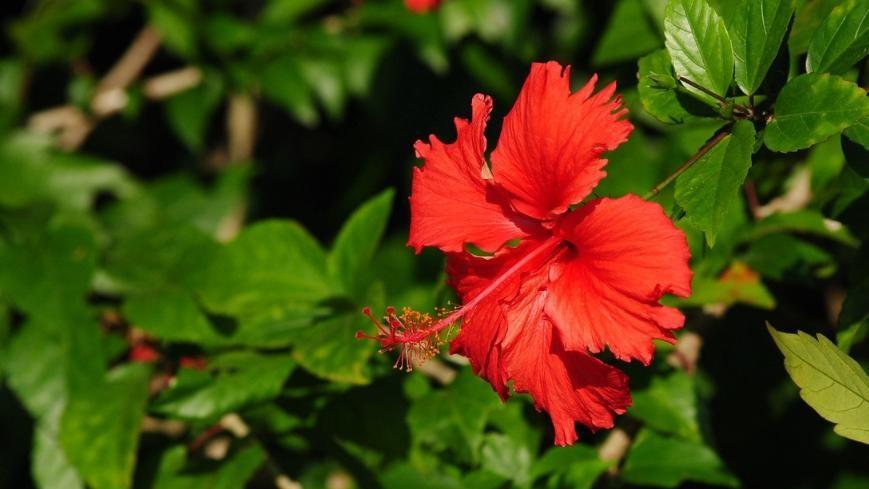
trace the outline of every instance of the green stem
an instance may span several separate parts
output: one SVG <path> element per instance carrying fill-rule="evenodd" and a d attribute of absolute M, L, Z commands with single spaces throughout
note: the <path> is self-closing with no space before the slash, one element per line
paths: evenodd
<path fill-rule="evenodd" d="M 728 129 L 720 132 L 708 141 L 690 158 L 681 166 L 657 185 L 650 190 L 643 198 L 648 200 L 656 196 L 666 187 L 671 183 L 680 175 L 688 169 L 695 163 L 704 156 L 722 140 L 731 134 Z"/>

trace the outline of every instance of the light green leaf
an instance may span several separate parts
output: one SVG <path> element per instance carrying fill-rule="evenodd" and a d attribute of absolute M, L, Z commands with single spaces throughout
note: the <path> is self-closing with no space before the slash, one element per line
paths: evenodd
<path fill-rule="evenodd" d="M 110 372 L 105 382 L 72 390 L 60 423 L 60 441 L 66 455 L 70 461 L 78 470 L 86 482 L 95 489 L 119 489 L 131 487 L 141 423 L 147 399 L 150 369 L 141 364 L 127 364 Z"/>
<path fill-rule="evenodd" d="M 721 96 L 726 94 L 733 78 L 734 62 L 731 41 L 723 21 L 713 8 L 704 0 L 670 0 L 665 13 L 665 43 L 673 62 L 676 74 L 689 80 Z M 697 94 L 700 98 L 712 102 L 712 98 L 693 87 L 685 86 L 688 90 Z"/>
<path fill-rule="evenodd" d="M 785 356 L 785 366 L 792 379 L 800 388 L 800 394 L 804 401 L 824 418 L 835 424 L 834 431 L 840 435 L 869 445 L 869 377 L 857 362 L 839 349 L 823 335 L 818 335 L 816 339 L 801 331 L 796 334 L 781 333 L 767 323 L 768 329 L 778 347 Z"/>
<path fill-rule="evenodd" d="M 716 236 L 728 210 L 738 196 L 751 164 L 751 157 L 755 139 L 755 132 L 752 123 L 748 121 L 738 121 L 733 127 L 731 134 L 725 137 L 677 179 L 675 193 L 676 202 L 685 210 L 687 221 L 703 231 L 710 246 L 714 245 Z"/>
<path fill-rule="evenodd" d="M 592 65 L 603 66 L 634 59 L 660 47 L 662 43 L 657 32 L 646 15 L 645 8 L 642 0 L 619 0 L 616 4 L 592 57 Z"/>
<path fill-rule="evenodd" d="M 224 354 L 209 360 L 209 372 L 201 372 L 187 369 L 181 370 L 174 385 L 158 397 L 153 407 L 155 411 L 172 417 L 193 420 L 212 420 L 243 407 L 271 399 L 278 395 L 284 382 L 296 365 L 288 355 L 269 355 L 246 352 Z"/>
<path fill-rule="evenodd" d="M 869 99 L 864 90 L 853 83 L 834 75 L 810 73 L 799 76 L 789 81 L 780 92 L 775 104 L 774 114 L 766 129 L 765 142 L 768 148 L 774 151 L 789 152 L 807 148 L 841 132 L 869 115 Z"/>
<path fill-rule="evenodd" d="M 813 35 L 808 51 L 806 62 L 806 72 L 823 72 L 842 73 L 869 54 L 869 0 L 845 0 L 842 4 L 833 9 Z"/>
<path fill-rule="evenodd" d="M 34 434 L 31 468 L 32 474 L 40 489 L 84 489 L 84 483 L 76 470 L 70 463 L 60 444 L 59 437 L 59 425 L 63 404 L 59 403 L 52 412 L 44 416 L 37 421 Z"/>
<path fill-rule="evenodd" d="M 741 90 L 746 94 L 754 94 L 761 84 L 778 52 L 794 11 L 794 0 L 736 0 L 730 15 L 724 16 L 728 31 L 732 40 L 735 63 L 735 79 Z"/>
<path fill-rule="evenodd" d="M 688 440 L 700 442 L 701 436 L 698 422 L 697 395 L 693 378 L 681 371 L 676 371 L 665 377 L 654 376 L 646 388 L 632 391 L 633 403 L 630 409 L 631 415 L 643 421 L 652 428 L 663 433 L 672 434 Z"/>
<path fill-rule="evenodd" d="M 622 474 L 622 479 L 628 483 L 670 488 L 675 488 L 685 481 L 692 481 L 706 484 L 733 487 L 739 486 L 739 480 L 729 472 L 716 453 L 709 447 L 700 443 L 661 436 L 645 428 L 638 435 L 628 455 Z"/>
<path fill-rule="evenodd" d="M 394 193 L 393 189 L 388 189 L 364 203 L 356 210 L 344 224 L 337 237 L 327 260 L 329 275 L 338 284 L 339 288 L 347 293 L 351 298 L 358 298 L 365 293 L 366 285 L 363 281 L 364 277 L 363 272 L 373 257 L 385 229 L 390 214 Z"/>
<path fill-rule="evenodd" d="M 312 304 L 327 297 L 331 291 L 326 269 L 326 256 L 315 239 L 298 222 L 273 220 L 258 223 L 247 228 L 232 242 L 223 249 L 201 278 L 198 289 L 204 304 L 209 311 L 238 316 L 257 316 L 265 309 L 287 304 Z"/>
<path fill-rule="evenodd" d="M 49 139 L 27 133 L 19 133 L 3 139 L 0 143 L 0 204 L 12 207 L 19 207 L 40 202 L 51 202 L 65 209 L 86 210 L 91 206 L 98 193 L 106 191 L 120 197 L 129 195 L 135 191 L 135 185 L 122 167 L 82 154 L 62 153 L 51 146 Z"/>
<path fill-rule="evenodd" d="M 531 455 L 525 446 L 517 443 L 506 435 L 495 433 L 490 433 L 485 436 L 481 450 L 481 467 L 492 473 L 513 481 L 515 485 L 521 487 L 527 485 L 530 481 Z"/>

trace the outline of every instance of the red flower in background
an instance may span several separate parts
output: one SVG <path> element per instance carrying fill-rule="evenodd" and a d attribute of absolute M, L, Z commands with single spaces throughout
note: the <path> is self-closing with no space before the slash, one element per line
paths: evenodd
<path fill-rule="evenodd" d="M 410 10 L 416 13 L 425 13 L 430 11 L 437 7 L 441 0 L 405 0 L 405 6 Z"/>
<path fill-rule="evenodd" d="M 684 318 L 678 310 L 658 304 L 664 294 L 690 295 L 689 251 L 684 234 L 671 223 L 660 206 L 633 196 L 593 199 L 571 211 L 572 206 L 583 201 L 605 175 L 603 154 L 625 141 L 632 129 L 613 84 L 594 94 L 595 76 L 576 93 L 570 93 L 569 68 L 551 62 L 534 65 L 513 108 L 507 116 L 489 168 L 485 160 L 485 127 L 492 108 L 492 98 L 477 94 L 472 101 L 472 120 L 456 119 L 457 141 L 446 145 L 432 135 L 429 143 L 418 141 L 414 147 L 425 165 L 415 169 L 412 183 L 410 244 L 418 252 L 427 245 L 446 251 L 449 280 L 465 305 L 439 319 L 407 310 L 400 316 L 390 309 L 377 337 L 384 349 L 400 348 L 399 365 L 410 365 L 437 352 L 440 330 L 462 318 L 462 329 L 451 345 L 451 351 L 468 357 L 475 372 L 488 381 L 504 400 L 509 395 L 508 382 L 512 381 L 514 391 L 530 393 L 538 409 L 545 409 L 553 421 L 556 445 L 570 444 L 577 439 L 575 421 L 592 429 L 613 427 L 613 415 L 624 413 L 631 401 L 626 374 L 590 355 L 608 348 L 618 360 L 650 362 L 654 351 L 653 338 L 674 342 L 673 331 L 683 326 Z M 491 253 L 491 257 L 476 256 L 465 251 L 469 243 Z M 520 240 L 514 248 L 506 244 Z"/>

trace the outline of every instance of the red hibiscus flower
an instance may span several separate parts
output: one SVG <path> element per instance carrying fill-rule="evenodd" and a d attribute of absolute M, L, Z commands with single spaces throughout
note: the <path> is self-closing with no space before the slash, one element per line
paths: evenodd
<path fill-rule="evenodd" d="M 405 0 L 405 6 L 413 12 L 418 13 L 425 13 L 430 11 L 437 7 L 441 0 Z"/>
<path fill-rule="evenodd" d="M 606 348 L 619 360 L 650 362 L 654 351 L 653 338 L 674 342 L 673 331 L 683 326 L 684 317 L 678 310 L 658 303 L 664 294 L 690 295 L 690 254 L 684 234 L 671 223 L 660 206 L 632 195 L 614 199 L 598 198 L 582 203 L 605 175 L 603 154 L 625 141 L 632 129 L 613 84 L 594 94 L 595 76 L 578 91 L 571 94 L 568 69 L 553 62 L 534 64 L 514 107 L 504 120 L 499 142 L 487 166 L 485 128 L 493 104 L 490 97 L 477 94 L 472 101 L 472 120 L 456 119 L 457 141 L 446 145 L 432 135 L 429 142 L 416 142 L 415 150 L 425 163 L 413 172 L 409 245 L 418 252 L 427 245 L 446 251 L 449 280 L 465 305 L 439 318 L 407 310 L 400 315 L 390 308 L 376 338 L 384 349 L 400 349 L 398 365 L 407 367 L 437 352 L 442 330 L 462 318 L 461 330 L 451 344 L 451 351 L 468 357 L 475 372 L 488 381 L 503 400 L 509 395 L 508 381 L 516 392 L 529 392 L 537 408 L 547 410 L 554 424 L 556 445 L 572 444 L 577 438 L 575 421 L 593 429 L 612 427 L 614 414 L 622 414 L 631 403 L 626 374 L 590 355 Z M 465 251 L 469 244 L 493 254 L 485 258 Z"/>

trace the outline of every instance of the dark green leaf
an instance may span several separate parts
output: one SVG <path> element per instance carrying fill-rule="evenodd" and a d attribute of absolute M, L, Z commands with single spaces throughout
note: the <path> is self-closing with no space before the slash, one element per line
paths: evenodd
<path fill-rule="evenodd" d="M 222 81 L 215 73 L 205 72 L 201 83 L 197 86 L 175 95 L 167 100 L 164 105 L 167 121 L 175 133 L 184 144 L 193 151 L 199 153 L 204 149 L 205 137 L 214 112 L 222 98 L 224 89 Z"/>
<path fill-rule="evenodd" d="M 557 447 L 548 449 L 541 457 L 532 464 L 530 472 L 530 482 L 532 483 L 543 476 L 549 475 L 548 487 L 570 487 L 576 489 L 590 489 L 603 472 L 613 465 L 613 462 L 601 460 L 594 448 L 580 444 L 567 447 Z"/>
<path fill-rule="evenodd" d="M 869 445 L 869 376 L 856 361 L 840 350 L 823 335 L 818 335 L 816 339 L 801 331 L 796 334 L 781 333 L 768 324 L 768 330 L 785 357 L 785 366 L 792 379 L 800 388 L 800 394 L 804 401 L 808 404 L 824 418 L 835 424 L 834 431 L 840 435 Z"/>
<path fill-rule="evenodd" d="M 498 399 L 489 386 L 465 368 L 447 388 L 434 391 L 414 402 L 408 413 L 407 420 L 415 446 L 425 446 L 427 450 L 443 450 L 448 448 L 474 462 L 478 460 L 480 447 L 483 441 L 483 431 L 490 413 L 500 405 Z"/>
<path fill-rule="evenodd" d="M 837 342 L 839 347 L 847 354 L 853 345 L 865 336 L 869 327 L 869 280 L 864 280 L 849 289 L 842 306 L 837 323 Z"/>
<path fill-rule="evenodd" d="M 626 482 L 659 487 L 675 488 L 685 481 L 693 481 L 707 484 L 734 487 L 739 486 L 739 481 L 729 472 L 715 452 L 707 446 L 700 443 L 661 436 L 649 430 L 641 430 L 629 453 L 621 476 Z"/>
<path fill-rule="evenodd" d="M 244 487 L 248 481 L 265 461 L 267 455 L 259 445 L 251 444 L 231 454 L 219 464 L 192 463 L 187 461 L 187 447 L 180 445 L 168 449 L 163 455 L 152 487 L 156 489 L 234 489 Z"/>
<path fill-rule="evenodd" d="M 751 165 L 751 157 L 755 141 L 755 132 L 752 123 L 745 121 L 738 121 L 733 127 L 731 134 L 725 137 L 677 179 L 675 193 L 676 202 L 685 210 L 687 220 L 705 233 L 708 243 L 712 246 L 726 214 L 735 199 L 739 197 L 741 188 Z"/>
<path fill-rule="evenodd" d="M 750 242 L 771 234 L 788 232 L 813 235 L 833 240 L 849 246 L 856 246 L 860 243 L 841 222 L 826 218 L 816 211 L 799 211 L 788 213 L 777 213 L 765 218 L 758 222 L 740 238 L 745 242 Z"/>
<path fill-rule="evenodd" d="M 733 78 L 734 62 L 731 41 L 723 21 L 706 0 L 670 0 L 665 15 L 665 30 L 666 44 L 677 75 L 685 78 L 721 96 L 726 94 Z M 694 92 L 700 97 L 711 102 L 712 98 L 693 87 L 685 86 L 688 90 Z"/>
<path fill-rule="evenodd" d="M 869 101 L 864 90 L 853 83 L 833 75 L 812 73 L 799 76 L 789 81 L 782 90 L 776 101 L 774 113 L 765 133 L 765 142 L 768 148 L 774 151 L 789 152 L 807 148 L 841 132 L 869 115 Z"/>
<path fill-rule="evenodd" d="M 735 61 L 735 79 L 741 90 L 747 94 L 754 94 L 761 84 L 778 52 L 794 11 L 794 0 L 740 0 L 733 2 L 732 16 L 728 15 L 724 17 L 732 42 Z"/>
<path fill-rule="evenodd" d="M 845 0 L 842 4 L 833 9 L 813 35 L 808 51 L 808 56 L 806 60 L 806 72 L 825 72 L 842 73 L 869 54 L 869 0 Z"/>
<path fill-rule="evenodd" d="M 156 337 L 168 341 L 199 343 L 203 345 L 214 345 L 228 342 L 233 331 L 222 331 L 209 320 L 189 294 L 180 290 L 168 289 L 164 291 L 133 295 L 125 303 L 123 309 L 124 316 L 130 323 Z"/>
<path fill-rule="evenodd" d="M 607 65 L 634 59 L 661 47 L 662 43 L 659 36 L 646 16 L 642 0 L 618 0 L 602 36 L 595 49 L 592 59 L 592 63 L 599 66 Z"/>
<path fill-rule="evenodd" d="M 301 123 L 311 127 L 319 121 L 319 114 L 314 103 L 313 94 L 304 74 L 298 55 L 291 53 L 287 53 L 266 65 L 260 79 L 262 93 L 266 98 L 285 109 Z"/>

